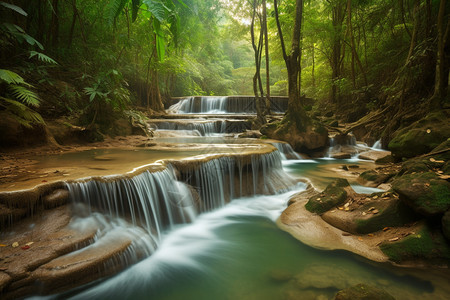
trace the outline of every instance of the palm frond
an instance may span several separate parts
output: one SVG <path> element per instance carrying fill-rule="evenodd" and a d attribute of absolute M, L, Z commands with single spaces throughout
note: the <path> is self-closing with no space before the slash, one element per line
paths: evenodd
<path fill-rule="evenodd" d="M 9 88 L 11 91 L 12 95 L 13 95 L 18 99 L 27 104 L 33 106 L 38 107 L 40 103 L 40 99 L 38 95 L 34 92 L 30 90 L 25 87 L 13 84 L 9 84 Z"/>
<path fill-rule="evenodd" d="M 41 115 L 20 102 L 0 96 L 0 106 L 4 107 L 7 111 L 11 112 L 11 116 L 12 116 L 21 124 L 26 127 L 31 128 L 33 124 L 44 124 L 44 121 Z"/>
<path fill-rule="evenodd" d="M 8 84 L 21 84 L 28 85 L 21 76 L 14 72 L 6 69 L 0 69 L 0 79 L 1 81 L 5 81 Z"/>
<path fill-rule="evenodd" d="M 30 51 L 30 57 L 28 58 L 33 58 L 31 57 L 37 56 L 38 60 L 39 60 L 46 63 L 54 64 L 58 64 L 57 62 L 48 56 L 42 53 L 34 51 Z"/>

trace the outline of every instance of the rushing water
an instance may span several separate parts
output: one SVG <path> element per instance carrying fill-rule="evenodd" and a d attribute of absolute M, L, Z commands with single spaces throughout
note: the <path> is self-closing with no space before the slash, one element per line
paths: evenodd
<path fill-rule="evenodd" d="M 445 287 L 446 278 L 441 276 L 442 282 L 433 282 L 425 276 L 417 276 L 416 270 L 397 268 L 384 264 L 374 263 L 345 251 L 330 251 L 318 250 L 305 245 L 276 227 L 275 221 L 285 207 L 288 199 L 292 194 L 305 189 L 306 185 L 299 185 L 295 190 L 278 195 L 249 197 L 236 199 L 222 207 L 199 215 L 192 223 L 172 226 L 172 228 L 162 232 L 157 250 L 152 255 L 113 277 L 95 282 L 63 294 L 47 298 L 94 299 L 235 299 L 333 299 L 335 293 L 340 289 L 360 283 L 365 283 L 385 289 L 397 299 L 448 299 L 449 294 Z M 331 164 L 351 163 L 356 165 L 359 161 L 351 160 L 336 161 L 326 160 L 298 161 L 285 164 L 285 168 L 291 175 L 308 177 L 315 172 L 318 167 Z M 324 181 L 331 180 L 332 175 Z"/>

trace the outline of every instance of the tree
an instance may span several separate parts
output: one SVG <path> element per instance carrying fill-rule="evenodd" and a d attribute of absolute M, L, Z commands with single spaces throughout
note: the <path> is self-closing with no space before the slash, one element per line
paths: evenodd
<path fill-rule="evenodd" d="M 295 11 L 295 17 L 290 53 L 287 54 L 283 33 L 279 18 L 278 0 L 274 0 L 274 9 L 278 33 L 282 50 L 282 54 L 286 65 L 288 76 L 288 108 L 286 117 L 304 125 L 306 120 L 306 115 L 302 106 L 300 94 L 300 90 L 299 79 L 301 71 L 301 50 L 300 46 L 302 22 L 303 0 L 296 0 Z"/>

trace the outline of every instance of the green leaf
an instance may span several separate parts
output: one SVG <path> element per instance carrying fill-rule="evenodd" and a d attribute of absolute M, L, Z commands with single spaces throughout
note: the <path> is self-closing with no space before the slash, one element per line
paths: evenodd
<path fill-rule="evenodd" d="M 4 107 L 5 109 L 11 113 L 11 114 L 18 122 L 26 127 L 31 128 L 33 123 L 41 124 L 45 123 L 41 115 L 20 102 L 0 96 L 1 101 L 0 102 L 0 106 Z"/>
<path fill-rule="evenodd" d="M 147 9 L 159 22 L 163 22 L 167 19 L 167 14 L 170 10 L 162 3 L 157 1 L 147 0 L 142 1 L 147 5 Z"/>
<path fill-rule="evenodd" d="M 9 84 L 23 84 L 28 85 L 21 76 L 16 73 L 6 69 L 0 69 L 0 80 L 2 80 Z"/>
<path fill-rule="evenodd" d="M 108 17 L 109 21 L 111 24 L 115 24 L 115 20 L 119 17 L 120 14 L 123 10 L 125 6 L 128 2 L 130 0 L 112 0 L 109 9 L 109 13 Z"/>
<path fill-rule="evenodd" d="M 160 61 L 163 61 L 165 57 L 165 45 L 164 34 L 161 28 L 161 23 L 156 19 L 153 20 L 153 25 L 156 36 L 156 46 L 158 57 Z"/>
<path fill-rule="evenodd" d="M 17 85 L 12 84 L 8 86 L 10 90 L 11 88 L 12 93 L 16 98 L 29 105 L 37 107 L 39 106 L 40 102 L 39 96 L 37 94 L 30 90 L 25 87 Z"/>
<path fill-rule="evenodd" d="M 20 14 L 26 17 L 29 15 L 20 7 L 12 4 L 6 3 L 2 1 L 0 1 L 0 5 L 4 6 L 5 7 L 15 11 Z"/>
<path fill-rule="evenodd" d="M 59 64 L 56 61 L 42 53 L 34 51 L 30 51 L 30 57 L 28 58 L 31 58 L 35 56 L 37 56 L 37 57 L 40 61 L 52 64 Z"/>

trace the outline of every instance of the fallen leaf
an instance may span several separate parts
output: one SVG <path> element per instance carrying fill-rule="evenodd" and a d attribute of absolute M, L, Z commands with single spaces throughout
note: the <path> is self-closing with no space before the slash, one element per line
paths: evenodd
<path fill-rule="evenodd" d="M 386 231 L 392 228 L 390 227 L 385 227 L 384 226 L 383 231 Z"/>
<path fill-rule="evenodd" d="M 431 129 L 428 129 L 426 130 L 427 134 L 431 133 Z"/>
<path fill-rule="evenodd" d="M 28 245 L 24 245 L 26 246 L 22 246 L 21 249 L 26 250 L 30 249 L 30 246 Z"/>
<path fill-rule="evenodd" d="M 430 185 L 430 183 L 425 183 L 425 186 L 429 187 Z"/>
<path fill-rule="evenodd" d="M 12 245 L 13 248 L 15 248 L 19 246 L 19 243 L 18 242 L 14 242 Z"/>
<path fill-rule="evenodd" d="M 374 234 L 371 233 L 367 235 L 370 237 L 374 237 Z"/>
<path fill-rule="evenodd" d="M 29 242 L 24 245 L 30 246 L 35 243 L 33 242 Z"/>
<path fill-rule="evenodd" d="M 339 210 L 343 210 L 345 208 L 341 207 L 338 207 Z"/>
<path fill-rule="evenodd" d="M 438 174 L 442 174 L 445 173 L 441 170 L 437 171 Z"/>
<path fill-rule="evenodd" d="M 388 240 L 391 242 L 399 240 L 399 237 L 395 237 Z"/>
<path fill-rule="evenodd" d="M 378 197 L 379 196 L 374 196 L 373 199 L 377 199 Z"/>
<path fill-rule="evenodd" d="M 363 241 L 363 238 L 359 237 L 358 238 L 359 241 Z"/>
<path fill-rule="evenodd" d="M 379 213 L 379 210 L 376 209 L 372 211 L 372 214 L 376 214 Z"/>
<path fill-rule="evenodd" d="M 433 158 L 428 159 L 432 162 L 433 162 L 437 161 Z"/>
<path fill-rule="evenodd" d="M 368 214 L 366 212 L 362 212 L 363 217 L 364 216 Z"/>
<path fill-rule="evenodd" d="M 322 199 L 320 198 L 315 199 L 318 201 Z"/>
<path fill-rule="evenodd" d="M 348 208 L 350 204 L 348 201 L 344 206 L 346 208 Z"/>
<path fill-rule="evenodd" d="M 371 207 L 367 210 L 370 211 L 375 210 L 375 207 Z"/>
<path fill-rule="evenodd" d="M 8 245 L 2 244 L 0 244 L 0 247 L 6 247 Z"/>
<path fill-rule="evenodd" d="M 345 207 L 345 211 L 349 211 L 349 207 Z"/>
<path fill-rule="evenodd" d="M 441 175 L 438 177 L 445 180 L 450 179 L 450 175 Z"/>

